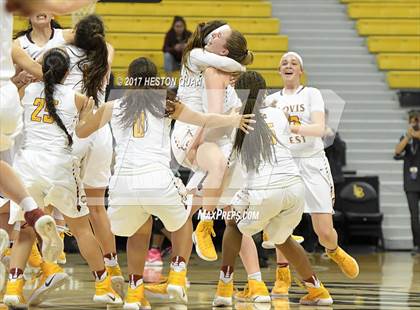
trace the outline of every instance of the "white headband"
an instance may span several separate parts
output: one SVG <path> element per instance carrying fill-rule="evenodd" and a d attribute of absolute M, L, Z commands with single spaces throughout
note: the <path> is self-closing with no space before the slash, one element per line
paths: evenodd
<path fill-rule="evenodd" d="M 217 28 L 207 35 L 204 40 L 204 44 L 206 45 L 211 41 L 212 37 L 213 34 L 221 32 L 225 30 L 229 30 L 231 29 L 228 23 Z"/>
<path fill-rule="evenodd" d="M 303 60 L 301 56 L 298 53 L 291 51 L 286 53 L 282 56 L 281 60 L 282 59 L 288 56 L 293 56 L 297 58 L 300 63 L 303 69 Z"/>

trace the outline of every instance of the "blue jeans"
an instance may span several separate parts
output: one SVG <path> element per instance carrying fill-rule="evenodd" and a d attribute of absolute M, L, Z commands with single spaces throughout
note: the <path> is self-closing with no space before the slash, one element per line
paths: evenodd
<path fill-rule="evenodd" d="M 178 62 L 177 61 L 173 55 L 167 52 L 165 52 L 164 55 L 164 68 L 165 72 L 171 72 L 175 71 L 180 70 L 181 64 Z"/>

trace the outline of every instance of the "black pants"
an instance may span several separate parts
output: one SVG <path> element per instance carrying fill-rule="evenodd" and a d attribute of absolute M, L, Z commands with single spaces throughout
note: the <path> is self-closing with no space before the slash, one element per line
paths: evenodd
<path fill-rule="evenodd" d="M 420 192 L 411 192 L 407 191 L 406 194 L 410 212 L 411 216 L 411 225 L 413 237 L 413 241 L 414 245 L 420 247 L 420 222 L 419 213 L 420 205 L 419 207 L 420 197 Z"/>

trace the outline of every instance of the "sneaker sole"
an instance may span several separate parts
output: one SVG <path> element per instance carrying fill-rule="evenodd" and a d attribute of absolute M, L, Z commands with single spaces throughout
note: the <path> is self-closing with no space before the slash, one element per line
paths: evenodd
<path fill-rule="evenodd" d="M 163 262 L 161 261 L 156 261 L 150 262 L 146 261 L 145 266 L 156 267 L 158 267 L 163 266 Z"/>
<path fill-rule="evenodd" d="M 119 297 L 114 297 L 114 299 L 112 299 L 107 295 L 94 295 L 93 299 L 93 303 L 94 302 L 98 304 L 115 305 L 122 305 L 123 303 L 122 299 Z"/>
<path fill-rule="evenodd" d="M 271 292 L 271 294 L 270 294 L 272 298 L 283 298 L 288 296 L 289 295 L 288 291 L 287 293 L 275 293 Z"/>
<path fill-rule="evenodd" d="M 45 260 L 51 262 L 56 262 L 63 249 L 63 242 L 58 233 L 54 219 L 48 215 L 44 215 L 36 221 L 35 226 L 36 231 L 40 236 L 43 242 L 42 249 L 42 255 Z"/>
<path fill-rule="evenodd" d="M 31 295 L 28 300 L 28 305 L 35 306 L 35 305 L 39 305 L 43 301 L 47 294 L 49 292 L 63 285 L 69 280 L 69 276 L 65 273 L 55 273 L 53 279 L 49 281 L 51 282 L 47 288 L 44 283 L 40 288 L 36 289 Z M 49 278 L 47 278 L 47 282 Z"/>
<path fill-rule="evenodd" d="M 328 298 L 326 299 L 320 299 L 313 301 L 305 301 L 307 300 L 300 301 L 300 304 L 305 305 L 325 306 L 331 305 L 333 304 L 333 300 L 332 298 Z"/>
<path fill-rule="evenodd" d="M 176 301 L 177 301 L 181 302 L 185 304 L 188 303 L 188 297 L 185 289 L 181 286 L 168 284 L 167 289 L 167 291 L 168 295 Z"/>
<path fill-rule="evenodd" d="M 28 309 L 28 306 L 25 304 L 20 303 L 19 297 L 15 295 L 5 295 L 3 298 L 3 302 L 5 305 L 13 307 L 12 309 Z"/>
<path fill-rule="evenodd" d="M 150 310 L 152 309 L 151 306 L 145 306 L 147 307 L 141 306 L 139 307 L 137 303 L 124 303 L 123 309 L 126 310 Z"/>
<path fill-rule="evenodd" d="M 112 287 L 118 294 L 121 298 L 123 298 L 125 297 L 124 288 L 124 278 L 121 276 L 116 276 L 112 277 L 111 275 L 111 279 Z"/>
<path fill-rule="evenodd" d="M 192 238 L 194 245 L 194 247 L 198 256 L 202 259 L 206 261 L 215 261 L 217 260 L 217 256 L 216 254 L 216 258 L 212 259 L 213 258 L 209 258 L 203 255 L 199 249 L 199 247 L 197 245 L 196 235 L 193 231 Z"/>
<path fill-rule="evenodd" d="M 232 298 L 224 297 L 216 297 L 213 299 L 212 306 L 215 307 L 231 307 L 233 304 Z"/>

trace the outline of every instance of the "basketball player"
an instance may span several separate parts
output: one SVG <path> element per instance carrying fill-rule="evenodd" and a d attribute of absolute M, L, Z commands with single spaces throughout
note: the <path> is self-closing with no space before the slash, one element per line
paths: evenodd
<path fill-rule="evenodd" d="M 63 49 L 53 48 L 44 55 L 42 68 L 43 72 L 43 82 L 29 84 L 22 92 L 22 102 L 24 113 L 23 146 L 15 158 L 14 167 L 21 176 L 30 193 L 38 205 L 57 208 L 64 216 L 66 222 L 76 239 L 82 256 L 86 259 L 95 277 L 95 294 L 93 298 L 94 302 L 109 304 L 122 304 L 121 297 L 111 288 L 111 279 L 105 268 L 99 244 L 92 232 L 88 218 L 89 211 L 87 207 L 78 203 L 79 193 L 79 184 L 75 170 L 71 148 L 73 141 L 72 134 L 75 130 L 75 120 L 81 112 L 82 116 L 87 102 L 87 97 L 77 93 L 70 87 L 62 85 L 65 77 L 68 73 L 71 59 Z M 32 229 L 24 226 L 19 234 L 19 238 L 12 250 L 11 265 L 4 302 L 11 306 L 20 306 L 25 304 L 22 290 L 24 285 L 23 272 L 35 238 Z M 44 262 L 43 274 L 38 285 L 32 293 L 28 301 L 28 305 L 38 305 L 44 300 L 48 292 L 64 284 L 69 276 L 55 264 Z M 45 169 L 46 162 L 55 169 Z"/>
<path fill-rule="evenodd" d="M 255 112 L 256 121 L 255 130 L 246 136 L 239 132 L 236 135 L 231 160 L 238 159 L 248 173 L 247 183 L 245 189 L 249 196 L 249 205 L 244 207 L 236 206 L 237 209 L 258 214 L 258 219 L 250 219 L 243 213 L 244 217 L 239 219 L 237 224 L 233 221 L 229 221 L 224 234 L 223 243 L 223 256 L 219 282 L 213 306 L 232 306 L 234 262 L 240 250 L 242 234 L 250 236 L 261 231 L 265 230 L 269 237 L 269 241 L 284 252 L 296 269 L 299 275 L 303 279 L 309 293 L 300 299 L 301 304 L 316 305 L 329 305 L 333 302 L 328 292 L 314 274 L 304 250 L 291 236 L 294 229 L 299 223 L 302 217 L 304 202 L 304 186 L 297 167 L 286 144 L 288 137 L 289 126 L 284 114 L 281 110 L 263 105 L 266 86 L 264 79 L 259 73 L 252 71 L 241 74 L 236 84 L 237 89 L 250 89 L 250 93 L 243 108 L 244 113 Z M 254 280 L 250 280 L 249 285 L 260 285 Z M 267 297 L 266 302 L 272 301 Z"/>
<path fill-rule="evenodd" d="M 185 258 L 190 255 L 191 249 L 184 247 L 190 236 L 188 219 L 190 211 L 185 208 L 184 200 L 185 190 L 180 180 L 175 178 L 169 166 L 170 158 L 170 120 L 174 119 L 206 128 L 227 127 L 237 126 L 246 131 L 251 128 L 246 124 L 254 122 L 249 119 L 253 115 L 245 115 L 241 118 L 237 115 L 203 114 L 190 109 L 181 102 L 166 102 L 166 91 L 147 85 L 147 79 L 157 77 L 157 68 L 149 59 L 141 57 L 133 61 L 129 67 L 128 77 L 140 81 L 138 86 L 121 99 L 109 102 L 101 106 L 93 117 L 82 121 L 83 125 L 77 133 L 83 137 L 88 135 L 110 121 L 116 142 L 116 164 L 110 187 L 110 206 L 108 210 L 112 231 L 117 235 L 128 237 L 127 247 L 129 279 L 128 293 L 125 300 L 124 309 L 146 309 L 150 306 L 144 295 L 144 287 L 142 277 L 152 225 L 151 215 L 159 216 L 168 231 L 172 232 L 172 254 L 167 293 L 182 303 L 187 303 L 185 285 L 177 285 L 175 280 L 185 282 L 187 262 Z"/>
<path fill-rule="evenodd" d="M 325 104 L 318 89 L 301 85 L 300 80 L 303 70 L 303 60 L 299 54 L 292 52 L 288 52 L 280 59 L 279 72 L 283 80 L 284 86 L 282 90 L 267 97 L 267 104 L 275 105 L 289 115 L 291 134 L 288 140 L 288 145 L 302 176 L 305 187 L 305 212 L 311 214 L 313 228 L 319 239 L 320 244 L 325 247 L 326 253 L 333 261 L 337 263 L 346 276 L 353 279 L 359 275 L 359 268 L 356 260 L 339 247 L 337 233 L 333 226 L 332 213 L 333 215 L 334 189 L 329 164 L 325 156 L 323 143 L 321 138 L 324 134 L 325 128 Z M 287 259 L 283 256 L 281 251 L 277 247 L 277 262 L 278 266 L 275 286 L 272 293 L 276 295 L 287 294 L 291 284 L 290 272 Z"/>
<path fill-rule="evenodd" d="M 0 151 L 8 150 L 13 146 L 14 138 L 20 130 L 22 109 L 19 104 L 19 98 L 16 87 L 10 80 L 15 73 L 14 63 L 37 78 L 42 78 L 42 72 L 40 66 L 24 53 L 21 48 L 12 45 L 13 17 L 11 12 L 19 10 L 23 13 L 28 14 L 38 10 L 42 7 L 55 13 L 68 13 L 92 2 L 91 0 L 61 1 L 42 0 L 38 1 L 16 0 L 0 0 L 0 24 L 1 28 L 0 37 L 1 46 L 0 57 Z M 54 261 L 63 249 L 63 245 L 58 235 L 53 219 L 46 215 L 40 210 L 10 166 L 5 162 L 0 160 L 0 191 L 3 195 L 17 203 L 25 212 L 25 218 L 28 224 L 33 227 L 43 240 L 42 248 L 45 259 Z M 0 236 L 0 245 L 7 245 L 6 235 L 3 230 Z M 0 283 L 4 283 L 1 273 Z M 0 248 L 2 254 L 5 248 Z"/>
<path fill-rule="evenodd" d="M 73 153 L 79 160 L 81 177 L 89 209 L 89 219 L 91 223 L 96 237 L 100 243 L 108 273 L 110 273 L 114 289 L 122 296 L 124 280 L 118 263 L 116 249 L 115 238 L 110 229 L 110 225 L 104 205 L 105 193 L 111 174 L 111 164 L 113 151 L 112 146 L 112 134 L 109 126 L 105 126 L 86 139 L 75 138 Z M 104 103 L 106 86 L 108 85 L 111 65 L 114 53 L 113 47 L 105 42 L 105 26 L 98 15 L 87 15 L 76 24 L 74 32 L 74 44 L 65 46 L 70 57 L 70 71 L 64 83 L 80 93 L 93 97 L 98 106 Z"/>

